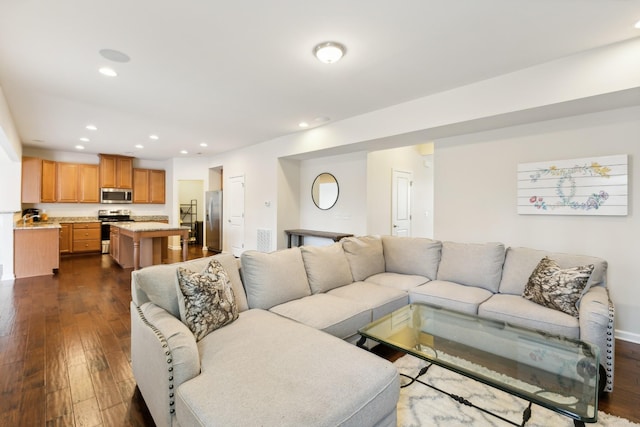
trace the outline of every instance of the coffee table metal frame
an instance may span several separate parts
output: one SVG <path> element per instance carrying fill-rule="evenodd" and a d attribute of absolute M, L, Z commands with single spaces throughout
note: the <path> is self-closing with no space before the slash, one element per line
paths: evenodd
<path fill-rule="evenodd" d="M 403 375 L 411 380 L 403 388 L 417 382 L 443 393 L 462 404 L 473 407 L 515 426 L 524 426 L 531 416 L 532 402 L 573 419 L 575 427 L 597 421 L 599 352 L 596 346 L 582 341 L 516 326 L 503 322 L 454 311 L 426 304 L 410 304 L 373 322 L 359 330 L 361 337 L 357 345 L 363 347 L 368 338 L 424 360 L 430 363 L 414 376 Z M 464 398 L 444 391 L 420 379 L 434 364 L 521 398 L 530 403 L 523 412 L 522 423 L 517 423 L 477 406 Z M 501 370 L 501 363 L 494 363 L 497 358 L 509 361 L 510 367 Z M 473 364 L 465 360 L 469 351 L 473 352 Z"/>

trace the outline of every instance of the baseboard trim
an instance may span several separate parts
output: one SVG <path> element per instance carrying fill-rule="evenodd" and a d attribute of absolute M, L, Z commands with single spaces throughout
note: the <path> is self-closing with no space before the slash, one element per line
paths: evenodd
<path fill-rule="evenodd" d="M 640 344 L 640 334 L 633 333 L 625 331 L 616 330 L 615 333 L 615 338 L 621 340 L 635 343 Z"/>

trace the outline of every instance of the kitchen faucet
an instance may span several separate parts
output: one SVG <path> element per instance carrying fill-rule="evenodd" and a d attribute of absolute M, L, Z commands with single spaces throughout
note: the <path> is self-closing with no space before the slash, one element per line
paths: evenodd
<path fill-rule="evenodd" d="M 23 219 L 23 226 L 26 226 L 26 222 L 28 219 L 39 218 L 40 218 L 40 215 L 37 215 L 25 214 L 22 219 Z"/>

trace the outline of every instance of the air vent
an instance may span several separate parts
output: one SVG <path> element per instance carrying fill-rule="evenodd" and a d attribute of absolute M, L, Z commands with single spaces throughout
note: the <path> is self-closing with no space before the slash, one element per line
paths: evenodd
<path fill-rule="evenodd" d="M 271 236 L 272 234 L 270 229 L 257 229 L 257 250 L 261 252 L 271 252 Z"/>

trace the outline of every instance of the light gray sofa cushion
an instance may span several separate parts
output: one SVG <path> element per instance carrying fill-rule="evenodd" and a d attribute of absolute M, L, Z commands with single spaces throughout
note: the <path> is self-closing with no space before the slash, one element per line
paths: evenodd
<path fill-rule="evenodd" d="M 550 252 L 546 251 L 520 247 L 509 247 L 506 252 L 502 278 L 500 283 L 499 292 L 505 294 L 522 295 L 522 294 L 530 276 L 542 258 L 546 256 L 556 261 L 562 269 L 592 264 L 594 265 L 594 269 L 585 288 L 585 292 L 592 286 L 606 286 L 607 265 L 607 261 L 597 257 Z"/>
<path fill-rule="evenodd" d="M 385 261 L 383 253 L 382 239 L 378 236 L 362 236 L 360 237 L 349 237 L 341 240 L 341 242 L 351 269 L 353 281 L 362 281 L 371 276 L 385 271 Z"/>
<path fill-rule="evenodd" d="M 503 243 L 467 243 L 443 242 L 441 261 L 438 269 L 437 278 L 439 280 L 454 282 L 459 284 L 483 288 L 495 293 L 499 287 L 505 255 L 505 249 Z"/>
<path fill-rule="evenodd" d="M 428 282 L 430 280 L 427 277 L 415 275 L 411 275 L 396 273 L 384 272 L 386 273 L 380 273 L 369 277 L 364 281 L 404 291 L 406 291 Z"/>
<path fill-rule="evenodd" d="M 132 299 L 138 307 L 147 302 L 151 302 L 167 311 L 176 317 L 180 318 L 177 290 L 178 286 L 177 267 L 179 266 L 195 272 L 200 272 L 206 267 L 212 257 L 217 259 L 226 271 L 232 285 L 239 311 L 243 311 L 248 308 L 247 301 L 239 271 L 237 259 L 231 254 L 225 253 L 213 256 L 179 263 L 149 266 L 132 272 Z"/>
<path fill-rule="evenodd" d="M 176 417 L 181 426 L 201 426 L 206 425 L 233 426 L 378 426 L 381 420 L 391 420 L 386 425 L 395 425 L 395 414 L 399 391 L 398 372 L 391 363 L 332 336 L 262 310 L 250 310 L 240 314 L 236 321 L 208 335 L 198 344 L 202 357 L 202 374 L 178 388 L 176 396 Z"/>
<path fill-rule="evenodd" d="M 543 331 L 553 334 L 563 335 L 572 338 L 578 339 L 580 334 L 579 322 L 577 318 L 562 312 L 542 306 L 516 295 L 500 294 L 496 294 L 480 305 L 478 313 L 481 316 L 503 321 L 515 325 Z"/>
<path fill-rule="evenodd" d="M 300 249 L 299 247 L 267 253 L 255 251 L 245 251 L 241 257 L 242 270 L 247 299 L 250 308 L 256 308 L 269 309 L 273 306 L 310 295 L 311 293 Z"/>
<path fill-rule="evenodd" d="M 328 333 L 342 339 L 346 339 L 357 333 L 358 329 L 371 322 L 372 317 L 371 312 L 367 305 L 324 293 L 320 293 L 294 300 L 272 307 L 270 311 L 280 315 Z"/>
<path fill-rule="evenodd" d="M 426 277 L 432 280 L 436 278 L 438 267 L 440 260 L 442 248 L 442 242 L 433 240 L 426 238 L 416 238 L 389 236 L 383 236 L 382 239 L 385 264 L 385 271 L 390 272 L 412 275 L 417 275 Z"/>
<path fill-rule="evenodd" d="M 351 271 L 344 251 L 340 243 L 336 243 L 326 246 L 301 246 L 301 251 L 307 276 L 312 294 L 326 292 L 332 289 L 349 284 L 353 282 Z"/>
<path fill-rule="evenodd" d="M 434 280 L 409 291 L 409 298 L 411 303 L 426 303 L 470 314 L 478 314 L 478 309 L 479 305 L 491 297 L 493 293 L 483 288 L 468 286 L 446 281 Z"/>
<path fill-rule="evenodd" d="M 333 295 L 365 305 L 372 310 L 372 320 L 375 320 L 387 314 L 408 304 L 408 296 L 406 292 L 396 289 L 382 286 L 367 282 L 354 282 L 354 283 L 334 289 L 328 292 L 329 295 Z"/>

